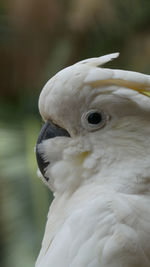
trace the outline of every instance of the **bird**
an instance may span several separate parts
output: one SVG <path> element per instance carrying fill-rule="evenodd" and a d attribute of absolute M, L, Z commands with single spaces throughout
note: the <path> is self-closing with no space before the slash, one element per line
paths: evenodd
<path fill-rule="evenodd" d="M 41 249 L 35 265 L 37 267 L 150 267 L 150 75 L 137 72 L 103 67 L 104 64 L 118 57 L 120 53 L 114 53 L 98 57 L 83 60 L 61 70 L 48 81 L 41 92 L 39 99 L 39 110 L 44 123 L 38 137 L 36 148 L 36 155 L 39 168 L 39 174 L 44 183 L 50 188 L 54 197 L 48 213 L 46 227 Z"/>

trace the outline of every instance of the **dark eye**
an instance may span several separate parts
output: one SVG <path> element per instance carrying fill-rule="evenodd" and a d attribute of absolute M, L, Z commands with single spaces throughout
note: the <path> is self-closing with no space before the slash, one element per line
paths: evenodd
<path fill-rule="evenodd" d="M 100 112 L 94 112 L 90 114 L 87 119 L 89 120 L 87 121 L 91 124 L 99 124 L 102 120 L 102 116 Z"/>
<path fill-rule="evenodd" d="M 95 110 L 91 110 L 87 112 L 82 115 L 81 120 L 83 127 L 89 131 L 94 131 L 99 129 L 103 127 L 105 124 L 108 118 L 108 117 L 103 111 Z"/>

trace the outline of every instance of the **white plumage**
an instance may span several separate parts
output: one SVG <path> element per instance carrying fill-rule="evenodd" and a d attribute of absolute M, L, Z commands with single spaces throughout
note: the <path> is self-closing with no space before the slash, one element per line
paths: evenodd
<path fill-rule="evenodd" d="M 44 121 L 51 121 L 68 132 L 71 137 L 59 136 L 42 141 L 38 146 L 38 151 L 48 164 L 45 172 L 47 180 L 41 177 L 54 193 L 54 199 L 49 211 L 46 228 L 41 250 L 35 267 L 150 267 L 150 99 L 148 95 L 150 91 L 150 76 L 135 72 L 104 68 L 98 67 L 117 57 L 118 53 L 101 57 L 85 60 L 75 64 L 61 71 L 48 81 L 40 95 L 39 108 Z M 95 113 L 101 115 L 101 121 L 97 123 L 89 122 Z"/>

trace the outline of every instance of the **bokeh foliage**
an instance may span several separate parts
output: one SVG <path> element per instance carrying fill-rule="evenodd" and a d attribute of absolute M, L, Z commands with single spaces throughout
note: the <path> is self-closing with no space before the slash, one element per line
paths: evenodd
<path fill-rule="evenodd" d="M 97 56 L 118 51 L 121 53 L 120 58 L 110 64 L 111 67 L 128 69 L 150 74 L 150 0 L 128 0 L 124 1 L 118 0 L 55 0 L 7 0 L 0 3 L 0 252 L 0 267 L 27 267 L 34 266 L 34 262 L 39 251 L 48 209 L 52 196 L 50 192 L 37 177 L 36 172 L 37 168 L 35 159 L 34 148 L 39 130 L 42 124 L 37 106 L 39 93 L 45 82 L 55 73 L 66 66 L 84 58 Z"/>

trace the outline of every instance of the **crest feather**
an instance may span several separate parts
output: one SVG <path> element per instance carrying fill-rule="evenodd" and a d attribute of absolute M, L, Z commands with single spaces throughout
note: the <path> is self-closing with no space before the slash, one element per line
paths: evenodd
<path fill-rule="evenodd" d="M 94 66 L 96 67 L 101 66 L 111 61 L 119 56 L 119 55 L 118 51 L 117 53 L 114 53 L 98 57 L 87 59 L 81 61 L 75 64 L 75 65 L 80 64 L 87 64 L 94 67 Z"/>

